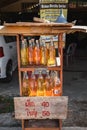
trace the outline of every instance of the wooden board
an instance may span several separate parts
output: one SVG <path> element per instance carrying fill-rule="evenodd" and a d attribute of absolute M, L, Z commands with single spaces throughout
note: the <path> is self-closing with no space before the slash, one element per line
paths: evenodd
<path fill-rule="evenodd" d="M 58 128 L 24 128 L 24 130 L 61 130 Z"/>
<path fill-rule="evenodd" d="M 5 23 L 3 27 L 0 27 L 0 35 L 14 35 L 21 34 L 25 36 L 29 36 L 27 35 L 33 36 L 48 35 L 58 35 L 60 33 L 72 33 L 77 31 L 86 32 L 87 32 L 87 27 L 85 26 L 75 26 L 71 23 L 65 23 L 67 24 L 61 23 L 42 23 L 26 22 L 18 22 L 16 23 Z"/>
<path fill-rule="evenodd" d="M 18 119 L 66 119 L 67 115 L 67 111 L 68 97 L 64 96 L 59 96 L 61 97 L 15 97 L 14 100 L 15 114 L 15 118 Z"/>

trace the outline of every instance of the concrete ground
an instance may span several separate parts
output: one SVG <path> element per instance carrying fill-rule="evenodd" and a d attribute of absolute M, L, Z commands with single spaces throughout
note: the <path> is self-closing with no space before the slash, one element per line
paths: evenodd
<path fill-rule="evenodd" d="M 68 115 L 66 120 L 63 120 L 63 130 L 87 130 L 87 61 L 86 57 L 76 57 L 73 63 L 70 63 L 68 67 L 64 65 L 63 78 L 63 95 L 65 95 L 69 97 L 68 110 Z M 19 96 L 19 89 L 18 78 L 18 74 L 17 69 L 14 73 L 13 80 L 12 82 L 7 84 L 3 83 L 0 83 L 0 95 L 4 96 L 8 96 L 12 97 Z M 15 120 L 12 116 L 12 113 L 5 113 L 7 114 L 2 113 L 1 115 L 0 113 L 0 130 L 21 130 L 21 128 L 20 121 Z"/>
<path fill-rule="evenodd" d="M 87 130 L 87 128 L 86 128 L 82 127 L 84 128 L 78 127 L 63 127 L 62 130 Z M 12 128 L 6 127 L 7 128 L 3 127 L 0 127 L 0 130 L 22 130 L 21 127 L 10 127 Z"/>

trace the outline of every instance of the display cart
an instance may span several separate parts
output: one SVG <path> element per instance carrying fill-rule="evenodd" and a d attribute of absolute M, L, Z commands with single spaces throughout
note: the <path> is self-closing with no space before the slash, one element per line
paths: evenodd
<path fill-rule="evenodd" d="M 66 119 L 67 117 L 68 96 L 62 96 L 63 92 L 63 87 L 62 89 L 63 83 L 63 44 L 62 46 L 63 40 L 63 34 L 66 33 L 70 33 L 78 31 L 82 31 L 85 32 L 87 31 L 87 27 L 81 27 L 73 26 L 73 24 L 71 23 L 62 24 L 60 23 L 40 23 L 22 22 L 18 22 L 16 23 L 5 23 L 1 30 L 0 31 L 0 35 L 15 35 L 17 38 L 17 45 L 18 63 L 19 82 L 20 90 L 20 97 L 16 97 L 14 98 L 15 114 L 15 118 L 17 119 L 21 119 L 22 121 L 22 130 L 38 130 L 36 129 L 42 130 L 46 129 L 47 130 L 61 130 L 62 128 L 62 119 Z M 57 65 L 53 67 L 43 66 L 39 66 L 41 65 L 35 66 L 36 65 L 31 66 L 27 65 L 28 66 L 23 66 L 21 65 L 20 54 L 20 37 L 23 38 L 26 36 L 40 36 L 43 35 L 58 35 L 58 51 L 60 60 L 60 64 L 58 67 Z M 27 71 L 35 71 L 35 69 L 39 69 L 39 68 L 43 69 L 44 68 L 48 70 L 55 70 L 59 72 L 61 85 L 61 96 L 38 96 L 32 97 L 26 96 L 28 97 L 23 97 L 22 92 L 22 72 Z M 44 123 L 39 122 L 40 124 L 40 126 L 35 126 L 33 120 L 37 121 L 36 122 L 40 121 L 44 121 L 45 122 L 45 126 L 43 126 Z M 52 124 L 52 123 L 55 119 L 57 122 L 57 127 L 53 127 Z M 45 129 L 46 124 L 48 120 L 51 121 L 51 127 L 48 123 L 48 125 Z M 33 124 L 34 127 L 30 126 L 29 121 L 32 120 Z"/>

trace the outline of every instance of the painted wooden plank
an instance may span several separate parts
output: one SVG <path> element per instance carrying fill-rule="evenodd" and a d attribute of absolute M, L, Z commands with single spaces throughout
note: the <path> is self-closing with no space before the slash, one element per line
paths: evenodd
<path fill-rule="evenodd" d="M 61 97 L 15 97 L 14 100 L 15 114 L 15 118 L 18 119 L 66 119 L 67 115 L 68 97 L 64 96 L 59 96 Z"/>
<path fill-rule="evenodd" d="M 24 130 L 60 130 L 60 128 L 24 128 Z"/>

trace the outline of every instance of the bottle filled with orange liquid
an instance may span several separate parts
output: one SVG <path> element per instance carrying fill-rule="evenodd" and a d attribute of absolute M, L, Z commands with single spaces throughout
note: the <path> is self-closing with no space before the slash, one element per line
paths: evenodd
<path fill-rule="evenodd" d="M 33 53 L 34 55 L 33 50 L 33 45 L 30 39 L 29 41 L 28 54 L 29 64 L 31 65 L 34 63 L 33 58 L 34 56 Z"/>
<path fill-rule="evenodd" d="M 36 40 L 36 44 L 34 48 L 34 62 L 37 66 L 38 65 L 40 64 L 41 56 L 40 46 L 38 40 Z"/>
<path fill-rule="evenodd" d="M 50 79 L 49 70 L 47 70 L 47 74 L 45 78 L 45 96 L 52 96 L 52 85 L 49 83 L 51 82 Z"/>
<path fill-rule="evenodd" d="M 37 96 L 44 96 L 44 89 L 45 91 L 44 86 L 44 79 L 41 73 L 41 71 L 39 72 L 38 81 L 38 85 L 37 92 Z"/>
<path fill-rule="evenodd" d="M 30 94 L 29 83 L 28 74 L 25 70 L 25 72 L 23 72 L 23 76 L 22 87 L 22 95 L 25 96 L 29 96 Z"/>
<path fill-rule="evenodd" d="M 47 65 L 49 66 L 53 66 L 56 65 L 56 54 L 54 45 L 53 40 L 53 38 L 51 38 L 51 41 L 49 45 L 49 50 L 48 63 Z"/>
<path fill-rule="evenodd" d="M 36 96 L 37 94 L 37 80 L 34 73 L 33 71 L 29 79 L 30 94 L 30 96 Z"/>
<path fill-rule="evenodd" d="M 57 72 L 55 72 L 54 81 L 53 94 L 53 96 L 61 96 L 61 85 L 60 80 L 58 76 Z"/>
<path fill-rule="evenodd" d="M 21 43 L 21 64 L 24 65 L 28 65 L 28 49 L 27 40 L 25 39 L 23 39 Z"/>

